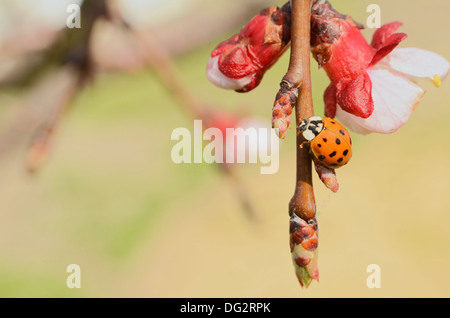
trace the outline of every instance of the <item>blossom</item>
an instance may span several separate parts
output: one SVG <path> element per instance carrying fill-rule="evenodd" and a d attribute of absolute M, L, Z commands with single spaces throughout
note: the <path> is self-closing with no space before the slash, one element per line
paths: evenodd
<path fill-rule="evenodd" d="M 397 29 L 401 26 L 402 22 L 395 22 L 384 25 L 375 32 L 370 46 L 359 31 L 362 27 L 351 19 L 336 12 L 328 4 L 320 11 L 313 7 L 312 24 L 312 52 L 316 59 L 326 72 L 331 82 L 324 94 L 325 110 L 325 115 L 332 118 L 336 117 L 345 125 L 355 132 L 365 134 L 372 132 L 385 133 L 393 133 L 407 122 L 412 112 L 423 97 L 425 92 L 414 80 L 418 78 L 429 78 L 437 87 L 448 72 L 450 65 L 447 60 L 435 53 L 417 48 L 395 48 L 408 36 L 403 33 L 396 33 Z"/>
<path fill-rule="evenodd" d="M 217 158 L 221 158 L 220 163 L 226 165 L 238 162 L 238 153 L 242 152 L 246 159 L 250 154 L 258 153 L 260 147 L 267 149 L 271 149 L 271 139 L 269 127 L 270 127 L 268 122 L 256 116 L 245 116 L 241 114 L 227 112 L 219 110 L 209 111 L 203 112 L 204 124 L 203 128 L 206 132 L 210 128 L 215 128 L 220 130 L 223 139 L 220 147 L 215 149 Z M 232 136 L 235 140 L 228 140 L 227 129 L 234 129 Z M 241 144 L 237 143 L 236 140 L 245 140 L 245 143 Z M 227 153 L 233 154 L 232 158 L 227 157 Z M 255 133 L 247 134 L 248 130 Z M 265 128 L 262 130 L 259 128 Z"/>
<path fill-rule="evenodd" d="M 216 47 L 211 54 L 207 68 L 207 78 L 214 84 L 222 88 L 234 90 L 240 92 L 247 92 L 252 90 L 259 85 L 265 73 L 281 56 L 286 50 L 290 41 L 290 5 L 288 3 L 281 8 L 275 7 L 270 7 L 263 10 L 244 26 L 240 33 L 223 42 Z"/>

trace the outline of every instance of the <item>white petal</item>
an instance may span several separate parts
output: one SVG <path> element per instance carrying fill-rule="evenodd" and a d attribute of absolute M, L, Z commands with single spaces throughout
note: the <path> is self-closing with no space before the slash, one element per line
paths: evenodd
<path fill-rule="evenodd" d="M 367 71 L 372 81 L 372 95 L 374 102 L 374 110 L 371 116 L 365 119 L 355 116 L 342 110 L 339 106 L 337 107 L 336 116 L 341 122 L 352 130 L 358 133 L 365 134 L 372 132 L 383 133 L 393 133 L 407 122 L 412 112 L 425 93 L 421 88 L 409 80 L 386 70 L 376 69 L 378 70 L 371 69 Z"/>
<path fill-rule="evenodd" d="M 445 78 L 449 71 L 450 67 L 450 63 L 443 57 L 433 52 L 416 48 L 396 48 L 385 58 L 387 63 L 395 70 L 404 74 L 411 76 L 425 78 L 434 78 L 436 74 L 441 78 Z"/>
<path fill-rule="evenodd" d="M 209 81 L 215 85 L 222 88 L 226 89 L 235 90 L 241 89 L 248 85 L 252 80 L 252 74 L 242 78 L 236 79 L 228 78 L 219 70 L 218 65 L 218 60 L 220 56 L 213 57 L 215 58 L 210 57 L 208 65 L 206 74 Z"/>

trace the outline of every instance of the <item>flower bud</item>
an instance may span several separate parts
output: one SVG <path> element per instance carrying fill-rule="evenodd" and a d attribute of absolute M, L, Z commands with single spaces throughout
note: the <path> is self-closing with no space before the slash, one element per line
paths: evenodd
<path fill-rule="evenodd" d="M 315 158 L 313 158 L 315 169 L 320 179 L 328 189 L 335 193 L 337 192 L 339 188 L 339 184 L 337 180 L 336 174 L 334 169 L 331 169 L 323 165 Z"/>
<path fill-rule="evenodd" d="M 272 128 L 278 128 L 279 134 L 279 139 L 285 139 L 286 133 L 288 128 L 290 124 L 292 112 L 295 105 L 297 101 L 298 95 L 298 88 L 290 88 L 289 84 L 285 82 L 281 82 L 281 87 L 279 91 L 276 96 L 275 101 L 273 108 L 272 119 Z"/>
<path fill-rule="evenodd" d="M 317 252 L 318 242 L 318 227 L 315 217 L 307 222 L 299 217 L 294 212 L 290 219 L 290 247 L 294 266 L 298 280 L 302 287 L 308 287 L 313 279 L 319 280 L 319 274 L 317 260 L 318 250 Z"/>
<path fill-rule="evenodd" d="M 225 89 L 230 89 L 240 92 L 248 92 L 257 87 L 262 79 L 264 74 L 281 56 L 287 48 L 290 41 L 290 4 L 286 3 L 281 9 L 277 7 L 270 7 L 263 10 L 244 26 L 240 33 L 223 42 L 216 47 L 211 54 L 207 68 L 207 78 L 214 84 Z"/>

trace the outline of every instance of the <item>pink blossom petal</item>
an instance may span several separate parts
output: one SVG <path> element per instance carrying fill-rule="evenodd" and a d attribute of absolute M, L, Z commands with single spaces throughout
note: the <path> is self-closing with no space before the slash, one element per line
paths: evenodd
<path fill-rule="evenodd" d="M 395 70 L 404 74 L 415 77 L 428 78 L 433 78 L 436 74 L 441 78 L 445 78 L 449 71 L 450 63 L 443 57 L 433 52 L 426 50 L 415 48 L 397 48 L 388 55 L 383 62 L 387 63 Z"/>
<path fill-rule="evenodd" d="M 237 90 L 241 89 L 251 83 L 253 79 L 253 74 L 237 79 L 233 79 L 226 76 L 219 70 L 218 63 L 220 56 L 211 57 L 208 64 L 207 69 L 206 75 L 209 81 L 215 85 L 224 89 Z"/>
<path fill-rule="evenodd" d="M 358 117 L 344 111 L 339 107 L 337 108 L 336 117 L 345 125 L 352 130 L 358 133 L 365 134 L 373 132 L 384 133 L 393 133 L 406 123 L 417 104 L 421 99 L 425 92 L 418 86 L 406 78 L 392 73 L 387 70 L 377 69 L 378 70 L 371 69 L 368 73 L 372 81 L 372 95 L 374 103 L 374 110 L 371 116 L 365 119 Z"/>

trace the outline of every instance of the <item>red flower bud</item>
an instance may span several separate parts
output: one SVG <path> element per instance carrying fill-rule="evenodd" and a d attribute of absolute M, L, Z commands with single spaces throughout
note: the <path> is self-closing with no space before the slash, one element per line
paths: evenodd
<path fill-rule="evenodd" d="M 222 88 L 235 90 L 239 92 L 248 92 L 258 86 L 264 74 L 281 56 L 285 51 L 290 40 L 290 5 L 288 3 L 281 8 L 275 7 L 271 7 L 263 10 L 244 26 L 240 33 L 221 43 L 216 48 L 211 54 L 207 68 L 207 77 L 214 84 Z"/>

